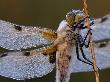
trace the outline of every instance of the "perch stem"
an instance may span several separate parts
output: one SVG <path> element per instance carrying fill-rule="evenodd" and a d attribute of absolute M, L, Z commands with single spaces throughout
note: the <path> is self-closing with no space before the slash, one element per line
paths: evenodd
<path fill-rule="evenodd" d="M 93 67 L 96 79 L 96 82 L 99 82 L 99 74 L 98 69 L 96 65 L 96 63 L 95 56 L 93 43 L 92 36 L 91 32 L 89 32 L 90 46 L 91 53 L 92 57 Z M 89 31 L 90 29 L 90 23 L 88 18 L 89 14 L 88 16 L 87 4 L 87 0 L 83 0 L 84 10 L 85 15 L 87 18 L 86 17 L 86 22 L 88 29 Z"/>

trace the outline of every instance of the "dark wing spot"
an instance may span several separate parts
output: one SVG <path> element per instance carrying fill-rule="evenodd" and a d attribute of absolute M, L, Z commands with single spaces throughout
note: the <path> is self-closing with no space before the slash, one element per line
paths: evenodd
<path fill-rule="evenodd" d="M 14 25 L 14 28 L 19 31 L 22 31 L 22 27 L 18 25 Z"/>
<path fill-rule="evenodd" d="M 98 47 L 100 48 L 105 47 L 108 45 L 104 43 L 100 43 Z"/>
<path fill-rule="evenodd" d="M 30 56 L 30 52 L 28 51 L 27 51 L 22 54 L 25 56 Z"/>
<path fill-rule="evenodd" d="M 8 55 L 9 54 L 3 53 L 5 54 L 1 54 L 0 57 L 4 57 Z"/>
<path fill-rule="evenodd" d="M 100 23 L 106 22 L 105 21 L 109 18 L 105 17 L 102 17 Z"/>
<path fill-rule="evenodd" d="M 51 63 L 55 63 L 56 61 L 56 52 L 52 52 L 54 53 L 49 54 L 49 62 Z"/>

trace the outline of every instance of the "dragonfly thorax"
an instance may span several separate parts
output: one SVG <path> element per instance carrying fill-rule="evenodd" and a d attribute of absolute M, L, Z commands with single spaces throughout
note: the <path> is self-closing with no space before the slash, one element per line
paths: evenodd
<path fill-rule="evenodd" d="M 68 42 L 69 40 L 71 44 L 74 44 L 74 40 L 76 32 L 72 30 L 70 26 L 69 25 L 66 20 L 63 20 L 59 25 L 58 29 L 57 30 L 57 38 L 54 43 L 54 44 L 58 44 L 59 49 L 63 49 L 66 48 Z M 71 38 L 70 39 L 70 37 L 71 37 Z"/>

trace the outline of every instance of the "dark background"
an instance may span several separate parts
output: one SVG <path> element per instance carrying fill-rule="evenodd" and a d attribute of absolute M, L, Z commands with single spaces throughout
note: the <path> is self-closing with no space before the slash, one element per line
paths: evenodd
<path fill-rule="evenodd" d="M 61 20 L 65 18 L 65 14 L 72 9 L 82 9 L 83 5 L 82 0 L 0 0 L 0 19 L 12 22 L 17 24 L 24 25 L 39 26 L 43 26 L 48 28 L 57 29 L 58 26 Z M 89 13 L 92 17 L 96 18 L 101 17 L 105 15 L 110 12 L 110 0 L 88 0 L 88 3 Z M 11 79 L 3 77 L 0 77 L 0 82 L 34 82 L 45 82 L 43 81 L 50 82 L 55 82 L 55 71 L 54 71 L 49 74 L 41 78 L 37 78 L 29 80 L 22 81 L 18 81 Z M 90 72 L 88 73 L 75 73 L 71 74 L 71 78 L 70 82 L 95 82 L 95 80 L 94 73 Z M 110 69 L 108 69 L 100 71 L 100 82 L 110 82 Z"/>

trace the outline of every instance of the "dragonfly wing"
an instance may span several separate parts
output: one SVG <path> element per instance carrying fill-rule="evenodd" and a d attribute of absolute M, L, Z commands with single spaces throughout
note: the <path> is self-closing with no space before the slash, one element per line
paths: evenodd
<path fill-rule="evenodd" d="M 9 52 L 2 54 L 1 53 L 0 60 L 0 75 L 3 76 L 19 80 L 23 80 L 32 78 L 37 77 L 42 77 L 42 76 L 47 74 L 53 70 L 55 64 L 53 63 L 54 64 L 49 63 L 49 58 L 48 56 L 44 56 L 42 53 L 37 50 L 33 50 L 29 51 L 21 51 L 23 52 L 18 51 L 14 52 Z"/>
<path fill-rule="evenodd" d="M 110 50 L 110 45 L 105 46 L 107 47 L 99 48 L 95 48 L 95 53 L 96 61 L 97 65 L 99 68 L 100 69 L 110 68 L 110 52 L 109 48 Z M 72 66 L 71 64 L 72 69 L 71 67 L 72 72 L 80 72 L 93 71 L 93 70 L 92 66 L 86 64 L 78 60 L 75 53 L 73 54 L 75 55 L 72 61 Z M 87 56 L 87 58 L 91 60 L 91 55 L 90 50 L 86 48 L 84 51 L 86 56 Z M 80 55 L 81 57 L 81 52 Z"/>
<path fill-rule="evenodd" d="M 103 43 L 104 42 L 106 42 L 106 40 L 110 40 L 110 14 L 108 15 L 107 15 L 102 18 L 100 18 L 96 20 L 94 25 L 90 28 L 92 28 L 92 31 L 93 41 L 99 43 L 97 42 L 99 41 Z M 97 65 L 100 69 L 110 68 L 110 44 L 108 44 L 107 45 L 100 47 L 95 46 L 95 53 Z M 82 72 L 89 71 L 93 71 L 92 66 L 88 65 L 84 63 L 83 63 L 77 59 L 75 51 L 72 53 L 75 55 L 72 61 L 72 69 L 71 67 L 72 72 Z M 89 58 L 91 61 L 91 54 L 89 50 L 90 49 L 84 48 L 84 52 L 88 59 Z M 87 30 L 84 30 L 83 29 L 82 34 L 84 38 L 84 34 L 85 36 L 87 32 Z M 109 43 L 109 41 L 107 42 Z M 81 53 L 80 54 L 81 56 Z"/>
<path fill-rule="evenodd" d="M 0 47 L 2 47 L 6 49 L 13 50 L 17 50 L 29 48 L 38 46 L 43 45 L 49 44 L 53 42 L 55 38 L 56 34 L 54 31 L 44 28 L 33 27 L 29 26 L 22 26 L 18 25 L 8 22 L 0 20 Z"/>
<path fill-rule="evenodd" d="M 94 42 L 95 41 L 99 40 L 106 39 L 110 38 L 110 14 L 107 15 L 101 18 L 95 20 L 95 24 L 91 26 L 93 37 Z M 86 29 L 85 28 L 82 32 L 82 35 L 85 36 L 88 30 Z"/>

